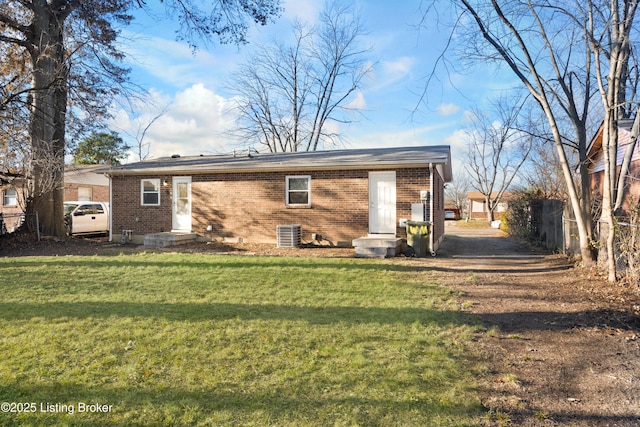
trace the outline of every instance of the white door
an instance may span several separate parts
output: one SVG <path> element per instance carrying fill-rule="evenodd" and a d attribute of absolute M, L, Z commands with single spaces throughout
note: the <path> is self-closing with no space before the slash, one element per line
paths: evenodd
<path fill-rule="evenodd" d="M 369 172 L 369 234 L 390 234 L 395 236 L 396 232 L 396 175 L 395 171 L 387 171 L 383 172 Z"/>
<path fill-rule="evenodd" d="M 191 177 L 173 177 L 173 196 L 172 200 L 173 220 L 172 227 L 173 231 L 180 231 L 191 232 Z"/>

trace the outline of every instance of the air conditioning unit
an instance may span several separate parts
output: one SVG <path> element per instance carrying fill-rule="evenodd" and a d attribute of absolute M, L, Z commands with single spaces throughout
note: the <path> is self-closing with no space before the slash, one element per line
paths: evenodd
<path fill-rule="evenodd" d="M 277 247 L 282 248 L 299 248 L 301 245 L 301 225 L 278 225 L 276 230 L 277 232 Z"/>

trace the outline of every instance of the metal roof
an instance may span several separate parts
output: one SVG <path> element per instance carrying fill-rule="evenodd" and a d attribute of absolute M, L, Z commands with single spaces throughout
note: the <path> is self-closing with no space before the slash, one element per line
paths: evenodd
<path fill-rule="evenodd" d="M 111 176 L 136 175 L 230 173 L 300 171 L 362 169 L 390 169 L 420 167 L 428 167 L 429 163 L 441 165 L 443 178 L 447 183 L 452 177 L 450 147 L 446 145 L 434 146 L 396 147 L 368 149 L 349 149 L 308 152 L 229 155 L 207 155 L 183 157 L 175 156 L 150 160 L 105 168 L 99 171 Z"/>
<path fill-rule="evenodd" d="M 100 175 L 95 172 L 101 173 L 106 166 L 104 165 L 67 165 L 65 168 L 64 180 L 66 185 L 68 183 L 90 185 L 109 186 L 109 179 L 103 175 Z"/>

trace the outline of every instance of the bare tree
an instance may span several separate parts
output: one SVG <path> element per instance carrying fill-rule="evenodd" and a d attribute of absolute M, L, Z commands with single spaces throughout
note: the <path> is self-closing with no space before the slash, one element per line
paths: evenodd
<path fill-rule="evenodd" d="M 25 101 L 30 112 L 29 133 L 33 190 L 28 210 L 39 211 L 43 232 L 61 237 L 65 236 L 63 210 L 63 170 L 68 123 L 76 111 L 85 106 L 92 106 L 92 119 L 97 120 L 106 113 L 107 101 L 119 91 L 119 85 L 127 81 L 127 70 L 117 65 L 124 57 L 117 47 L 117 25 L 128 25 L 133 18 L 130 13 L 135 9 L 145 8 L 146 0 L 124 0 L 116 2 L 91 0 L 0 0 L 0 51 L 17 50 L 28 59 L 26 70 L 30 81 Z M 196 41 L 217 37 L 223 42 L 244 43 L 249 19 L 262 25 L 280 13 L 279 0 L 242 0 L 214 1 L 203 8 L 202 3 L 191 0 L 167 0 L 162 3 L 168 12 L 178 18 L 181 25 L 179 35 L 195 46 Z M 73 109 L 67 109 L 72 101 L 76 101 Z"/>
<path fill-rule="evenodd" d="M 455 208 L 460 210 L 461 214 L 466 209 L 467 203 L 467 195 L 471 188 L 468 175 L 463 174 L 459 174 L 450 182 L 445 185 L 445 198 L 453 203 Z"/>
<path fill-rule="evenodd" d="M 487 218 L 489 222 L 493 221 L 495 210 L 526 160 L 533 146 L 533 138 L 529 135 L 518 130 L 517 120 L 524 105 L 521 101 L 515 108 L 509 105 L 506 98 L 501 98 L 493 104 L 498 117 L 492 117 L 478 110 L 473 112 L 474 120 L 473 127 L 468 130 L 467 170 L 471 179 L 471 186 L 484 196 L 487 208 Z"/>
<path fill-rule="evenodd" d="M 368 50 L 360 46 L 364 32 L 356 16 L 345 6 L 337 2 L 332 2 L 321 13 L 318 26 L 311 28 L 299 23 L 293 24 L 294 42 L 290 45 L 279 43 L 261 47 L 241 68 L 236 75 L 231 89 L 238 96 L 235 108 L 238 113 L 238 138 L 250 145 L 259 144 L 264 146 L 271 152 L 316 151 L 321 144 L 334 144 L 339 137 L 327 124 L 331 122 L 346 123 L 352 120 L 351 115 L 355 109 L 347 103 L 361 86 L 364 77 L 370 69 L 365 56 Z"/>
<path fill-rule="evenodd" d="M 631 158 L 638 132 L 638 116 L 635 121 L 633 131 L 635 135 L 623 162 L 622 170 L 618 175 L 618 120 L 623 119 L 627 110 L 627 84 L 629 76 L 629 62 L 631 50 L 631 32 L 639 0 L 611 0 L 608 6 L 600 8 L 600 3 L 587 1 L 589 22 L 586 26 L 594 53 L 597 82 L 604 109 L 602 148 L 604 159 L 604 172 L 602 202 L 602 220 L 608 224 L 608 232 L 606 242 L 608 279 L 611 283 L 617 279 L 615 253 L 615 228 L 614 211 L 622 205 L 622 195 Z"/>
<path fill-rule="evenodd" d="M 505 65 L 528 91 L 544 113 L 566 184 L 567 191 L 577 224 L 582 258 L 585 264 L 593 263 L 590 199 L 587 165 L 587 128 L 593 95 L 593 56 L 591 52 L 591 41 L 585 32 L 584 22 L 589 22 L 589 15 L 579 0 L 564 2 L 517 0 L 508 2 L 472 0 L 456 0 L 450 9 L 455 17 L 456 27 L 452 29 L 463 50 L 463 56 L 472 62 L 489 60 Z M 575 185 L 569 154 L 574 149 L 578 158 L 581 187 Z M 435 6 L 435 2 L 429 1 L 429 5 Z M 571 127 L 563 126 L 566 121 Z M 429 8 L 428 13 L 436 8 Z"/>
<path fill-rule="evenodd" d="M 134 141 L 132 148 L 135 153 L 138 161 L 142 161 L 148 158 L 151 152 L 151 143 L 146 138 L 148 132 L 155 123 L 169 111 L 170 105 L 165 105 L 149 115 L 140 115 L 134 118 L 135 128 L 133 131 L 129 131 L 119 128 L 120 132 L 125 134 Z M 145 99 L 143 104 L 147 107 L 154 104 L 152 100 Z"/>
<path fill-rule="evenodd" d="M 523 181 L 528 189 L 535 192 L 541 197 L 545 199 L 565 199 L 567 193 L 566 186 L 558 160 L 556 151 L 548 149 L 548 138 L 541 140 L 536 140 L 529 155 L 528 162 L 526 169 L 526 174 L 522 174 Z M 575 183 L 576 187 L 579 188 L 579 183 Z M 578 164 L 575 161 L 571 164 Z"/>

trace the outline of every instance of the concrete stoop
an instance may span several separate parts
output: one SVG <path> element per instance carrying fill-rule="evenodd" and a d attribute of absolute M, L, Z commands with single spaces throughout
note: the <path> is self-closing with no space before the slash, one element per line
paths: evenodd
<path fill-rule="evenodd" d="M 364 237 L 352 240 L 352 244 L 355 249 L 355 257 L 366 258 L 377 258 L 394 257 L 402 252 L 403 247 L 403 243 L 402 239 L 394 237 Z"/>
<path fill-rule="evenodd" d="M 164 232 L 162 233 L 158 233 L 148 234 L 144 236 L 144 246 L 153 247 L 163 247 L 174 246 L 193 242 L 197 239 L 197 234 L 193 233 L 169 232 Z"/>

